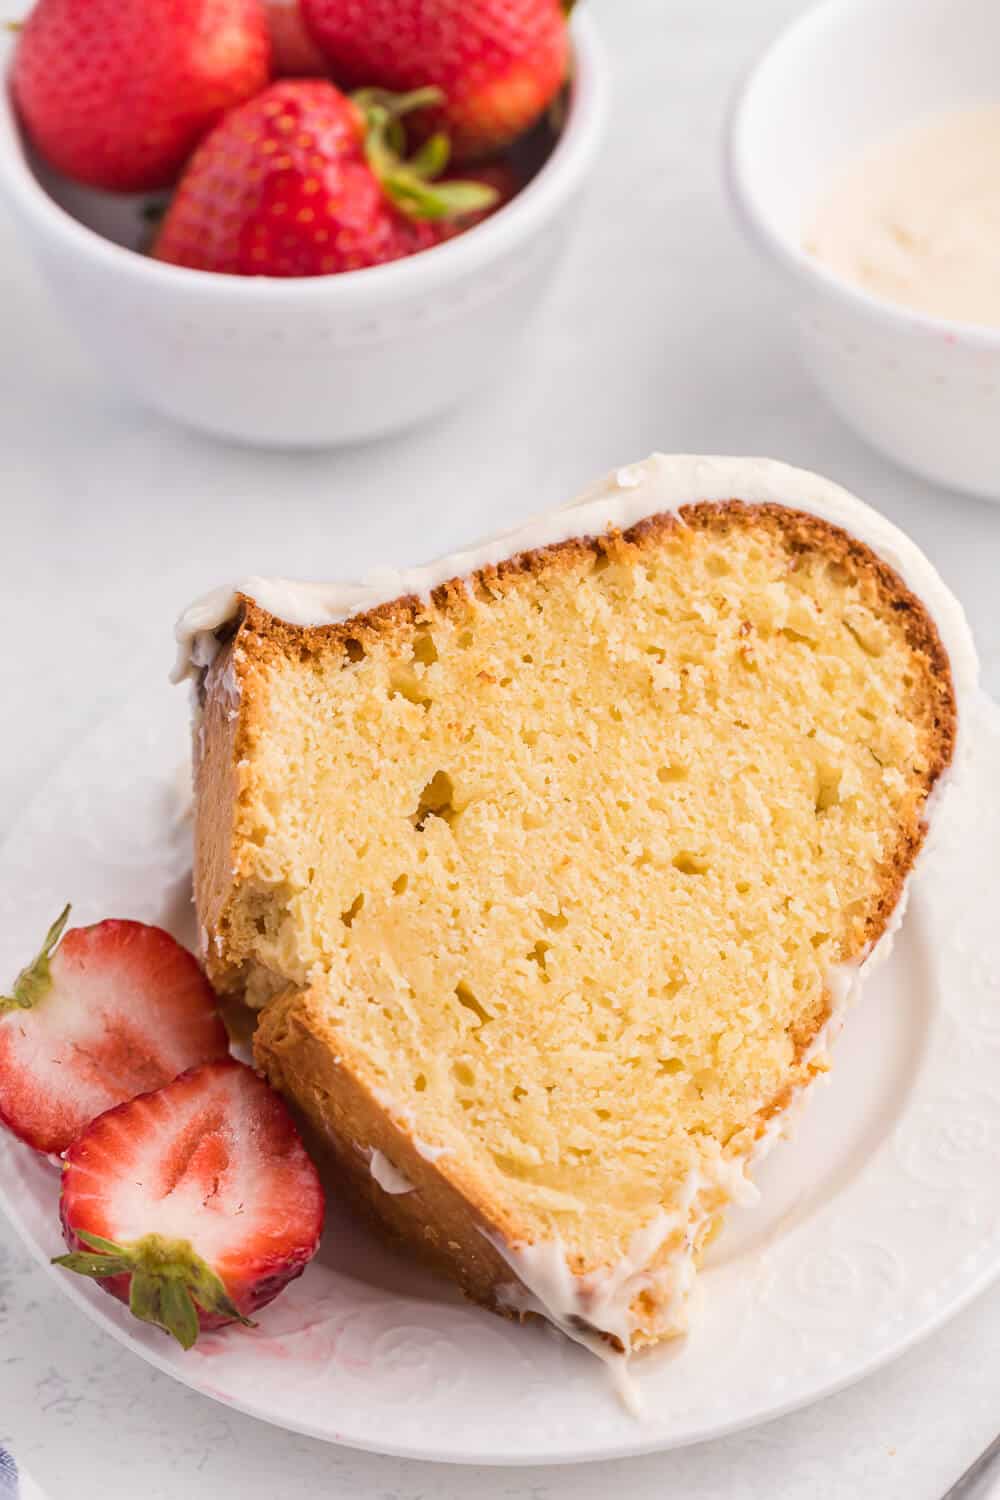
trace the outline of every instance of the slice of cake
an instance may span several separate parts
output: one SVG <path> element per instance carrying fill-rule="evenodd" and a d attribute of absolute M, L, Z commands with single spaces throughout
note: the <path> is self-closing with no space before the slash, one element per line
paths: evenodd
<path fill-rule="evenodd" d="M 790 1104 L 827 1065 L 827 1048 L 856 979 L 890 929 L 925 831 L 928 798 L 954 755 L 957 690 L 974 680 L 975 659 L 960 609 L 915 547 L 867 507 L 817 477 L 764 461 L 659 457 L 620 472 L 577 503 L 482 548 L 359 590 L 255 580 L 196 606 L 180 626 L 203 705 L 197 737 L 197 903 L 212 982 L 262 1008 L 255 1044 L 258 1065 L 310 1118 L 384 1225 L 455 1278 L 472 1298 L 505 1314 L 540 1313 L 599 1352 L 625 1351 L 680 1331 L 694 1268 L 728 1201 L 754 1195 L 746 1169 L 775 1138 Z"/>

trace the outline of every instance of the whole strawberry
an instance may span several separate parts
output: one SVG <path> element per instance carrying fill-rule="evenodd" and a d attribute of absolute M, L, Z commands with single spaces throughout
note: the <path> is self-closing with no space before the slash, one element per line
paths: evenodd
<path fill-rule="evenodd" d="M 270 44 L 263 0 L 38 0 L 19 36 L 12 69 L 13 96 L 30 140 L 50 165 L 77 181 L 109 190 L 140 191 L 170 186 L 201 137 L 227 110 L 265 88 L 270 76 Z"/>
<path fill-rule="evenodd" d="M 302 1273 L 319 1246 L 325 1203 L 319 1179 L 283 1100 L 247 1066 L 229 1058 L 192 1069 L 164 1087 L 109 1111 L 91 1123 L 65 1154 L 60 1205 L 64 1234 L 71 1251 L 54 1263 L 97 1280 L 141 1320 L 158 1326 L 189 1349 L 201 1330 L 249 1320 L 249 1315 L 274 1299 L 287 1283 Z"/>
<path fill-rule="evenodd" d="M 388 89 L 405 90 L 433 84 L 446 98 L 433 119 L 433 128 L 448 132 L 455 161 L 471 161 L 503 149 L 531 126 L 550 103 L 567 75 L 568 37 L 563 4 L 558 0 L 302 0 L 304 17 L 318 45 L 329 58 L 334 75 L 348 84 L 376 84 Z"/>
<path fill-rule="evenodd" d="M 185 267 L 242 275 L 306 277 L 359 269 L 385 263 L 433 246 L 456 215 L 474 214 L 493 203 L 496 194 L 486 184 L 431 181 L 448 159 L 442 138 L 433 138 L 411 163 L 402 161 L 393 146 L 401 115 L 427 102 L 426 92 L 395 99 L 374 90 L 355 101 L 323 79 L 297 79 L 280 82 L 226 116 L 196 151 L 163 221 L 153 247 L 155 257 Z"/>

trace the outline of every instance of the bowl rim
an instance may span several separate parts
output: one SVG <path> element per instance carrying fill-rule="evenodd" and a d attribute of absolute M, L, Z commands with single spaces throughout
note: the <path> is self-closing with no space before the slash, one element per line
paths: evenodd
<path fill-rule="evenodd" d="M 608 70 L 606 55 L 591 17 L 578 11 L 572 18 L 573 76 L 566 122 L 553 149 L 536 175 L 500 211 L 452 240 L 391 263 L 322 277 L 248 277 L 171 265 L 121 245 L 76 219 L 49 195 L 30 167 L 10 88 L 8 62 L 0 82 L 0 187 L 40 235 L 115 275 L 124 275 L 174 294 L 266 305 L 321 302 L 343 308 L 421 292 L 480 270 L 522 243 L 569 198 L 585 176 L 600 145 L 607 110 Z"/>
<path fill-rule="evenodd" d="M 820 0 L 776 34 L 749 69 L 736 88 L 729 107 L 725 129 L 724 176 L 728 194 L 743 231 L 758 250 L 804 286 L 853 313 L 907 338 L 930 338 L 949 345 L 960 344 L 982 351 L 1000 352 L 1000 328 L 935 316 L 880 298 L 834 272 L 771 226 L 749 185 L 746 163 L 748 120 L 768 69 L 781 52 L 808 33 L 836 24 L 845 14 L 869 14 L 878 0 Z M 880 0 L 894 5 L 898 0 Z"/>

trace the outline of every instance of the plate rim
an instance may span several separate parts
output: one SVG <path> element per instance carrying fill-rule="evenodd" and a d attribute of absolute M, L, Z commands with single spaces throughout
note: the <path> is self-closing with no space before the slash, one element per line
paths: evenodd
<path fill-rule="evenodd" d="M 198 1395 L 282 1431 L 356 1451 L 403 1460 L 460 1467 L 523 1468 L 580 1465 L 651 1456 L 726 1437 L 761 1426 L 808 1407 L 853 1386 L 902 1357 L 961 1313 L 1000 1277 L 1000 1255 L 956 1301 L 944 1304 L 900 1341 L 872 1355 L 869 1361 L 852 1371 L 757 1414 L 747 1413 L 729 1423 L 715 1423 L 681 1436 L 609 1444 L 606 1449 L 583 1453 L 572 1449 L 525 1455 L 476 1450 L 475 1454 L 443 1450 L 433 1453 L 404 1444 L 376 1443 L 294 1419 L 278 1418 L 254 1403 L 205 1386 L 136 1338 L 86 1296 L 76 1283 L 58 1277 L 48 1257 L 23 1226 L 0 1179 L 0 1207 L 32 1259 L 79 1309 L 95 1324 L 141 1360 Z"/>

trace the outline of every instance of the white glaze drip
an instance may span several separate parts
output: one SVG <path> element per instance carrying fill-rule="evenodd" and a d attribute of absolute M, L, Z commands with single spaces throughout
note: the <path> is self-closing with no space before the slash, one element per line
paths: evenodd
<path fill-rule="evenodd" d="M 434 1144 L 416 1135 L 416 1115 L 411 1107 L 402 1107 L 384 1090 L 376 1087 L 371 1090 L 373 1098 L 398 1126 L 407 1130 L 410 1134 L 414 1148 L 421 1157 L 432 1165 L 444 1156 L 453 1153 L 452 1147 L 441 1144 Z"/>
<path fill-rule="evenodd" d="M 370 1175 L 382 1190 L 390 1195 L 403 1195 L 417 1190 L 406 1174 L 392 1164 L 384 1153 L 377 1148 L 359 1148 L 368 1158 Z"/>
<path fill-rule="evenodd" d="M 442 1145 L 434 1145 L 419 1137 L 414 1135 L 413 1144 L 419 1155 L 425 1160 L 433 1164 L 448 1153 L 449 1147 Z"/>
<path fill-rule="evenodd" d="M 610 1368 L 617 1392 L 630 1413 L 641 1415 L 641 1396 L 628 1370 L 635 1324 L 631 1305 L 643 1290 L 651 1290 L 661 1310 L 656 1329 L 662 1337 L 686 1330 L 687 1306 L 696 1275 L 696 1248 L 710 1211 L 698 1203 L 702 1195 L 722 1191 L 730 1202 L 751 1207 L 761 1196 L 748 1174 L 779 1140 L 788 1136 L 812 1087 L 826 1075 L 820 1068 L 795 1093 L 788 1107 L 768 1121 L 748 1151 L 738 1156 L 719 1153 L 691 1171 L 671 1213 L 661 1209 L 631 1240 L 627 1252 L 618 1264 L 577 1277 L 570 1271 L 565 1243 L 558 1237 L 526 1246 L 513 1246 L 493 1232 L 482 1231 L 518 1278 L 500 1291 L 505 1306 L 541 1316 L 596 1355 Z M 861 963 L 830 966 L 825 977 L 831 1012 L 801 1059 L 806 1066 L 823 1058 L 843 1026 L 846 1014 L 859 995 L 863 977 L 889 953 L 899 922 L 892 922 L 882 938 Z M 667 1239 L 686 1225 L 685 1237 L 659 1265 L 652 1265 Z M 620 1341 L 625 1353 L 618 1353 L 602 1334 Z"/>

